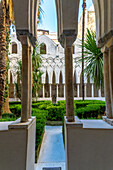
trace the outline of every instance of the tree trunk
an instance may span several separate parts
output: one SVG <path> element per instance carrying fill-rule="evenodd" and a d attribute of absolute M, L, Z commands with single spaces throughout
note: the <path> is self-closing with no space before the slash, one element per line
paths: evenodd
<path fill-rule="evenodd" d="M 4 101 L 3 108 L 3 113 L 11 113 L 10 109 L 9 108 L 9 89 L 8 78 L 8 74 L 9 64 L 8 60 L 9 48 L 10 37 L 9 36 L 10 26 L 9 22 L 10 24 L 10 20 L 7 14 L 7 21 L 6 19 L 7 23 L 7 27 L 6 30 L 7 28 L 6 34 L 6 38 L 7 36 L 6 41 L 6 51 L 7 49 L 6 54 L 6 80 L 5 85 L 6 83 L 5 88 L 5 92 L 6 96 L 4 97 L 6 97 Z"/>
<path fill-rule="evenodd" d="M 5 103 L 3 105 L 3 113 L 11 113 L 10 109 L 9 108 L 9 96 L 5 99 Z"/>
<path fill-rule="evenodd" d="M 6 70 L 6 15 L 5 4 L 3 0 L 2 0 L 0 4 L 0 118 L 2 114 L 3 103 L 3 99 L 5 87 L 6 74 L 5 76 Z"/>

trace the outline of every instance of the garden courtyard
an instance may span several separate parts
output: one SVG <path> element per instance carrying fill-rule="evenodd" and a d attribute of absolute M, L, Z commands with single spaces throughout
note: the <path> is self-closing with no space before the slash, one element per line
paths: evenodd
<path fill-rule="evenodd" d="M 64 145 L 65 141 L 64 128 L 64 116 L 66 116 L 66 105 L 65 101 L 59 101 L 55 104 L 52 104 L 51 101 L 38 101 L 32 103 L 32 116 L 37 118 L 36 119 L 36 133 L 35 154 L 35 169 L 38 170 L 49 167 L 60 167 L 64 170 L 65 170 L 65 154 Z M 83 124 L 85 129 L 86 128 L 91 126 L 94 128 L 100 128 L 105 127 L 109 129 L 109 128 L 113 128 L 108 124 L 104 122 L 103 123 L 102 117 L 104 116 L 105 112 L 105 101 L 97 100 L 86 100 L 84 101 L 80 100 L 76 100 L 74 101 L 75 111 L 75 115 L 77 120 L 79 121 L 79 118 Z M 1 119 L 0 122 L 0 130 L 8 130 L 8 125 L 12 124 L 15 120 L 19 119 L 21 114 L 21 103 L 19 102 L 10 102 L 9 106 L 11 111 L 11 114 L 3 114 Z"/>
<path fill-rule="evenodd" d="M 37 29 L 41 22 L 41 18 L 43 14 L 42 3 L 45 3 L 45 8 L 49 1 L 37 0 L 0 0 L 0 170 L 113 170 L 113 65 L 113 0 L 105 1 L 107 0 L 87 0 L 54 0 L 48 4 L 48 11 L 50 12 L 52 2 L 54 2 L 54 12 L 56 12 L 56 19 L 53 19 L 56 23 L 57 41 L 53 34 L 49 35 L 49 30 Z M 39 38 L 40 43 L 38 43 L 37 33 L 41 34 Z M 12 101 L 8 98 L 13 94 Z M 92 3 L 94 11 L 90 10 Z M 86 3 L 88 6 L 88 11 L 86 8 Z M 90 26 L 85 28 L 85 24 Z M 77 51 L 81 55 L 77 56 Z M 43 98 L 40 101 L 39 96 Z M 54 21 L 51 25 L 55 25 Z M 48 16 L 53 16 L 53 13 Z M 51 18 L 48 19 L 52 22 Z M 78 20 L 80 21 L 78 25 Z"/>

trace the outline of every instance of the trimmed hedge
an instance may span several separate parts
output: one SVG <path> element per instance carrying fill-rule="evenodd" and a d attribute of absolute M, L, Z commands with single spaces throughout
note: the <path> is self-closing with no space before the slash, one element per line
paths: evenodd
<path fill-rule="evenodd" d="M 105 111 L 105 104 L 90 104 L 85 107 L 80 108 L 76 110 L 76 115 L 81 119 L 87 119 L 91 118 L 95 119 L 100 118 L 104 115 Z"/>
<path fill-rule="evenodd" d="M 37 158 L 39 154 L 40 149 L 43 136 L 44 130 L 44 128 L 46 124 L 48 112 L 43 110 L 42 111 L 38 109 L 32 109 L 32 116 L 36 116 L 36 137 L 35 150 L 36 154 L 35 155 L 35 162 L 37 162 Z"/>
<path fill-rule="evenodd" d="M 44 108 L 44 109 L 49 105 L 51 104 L 51 101 L 40 101 L 33 103 L 32 106 L 34 108 L 40 109 L 38 108 L 41 107 L 43 104 Z"/>
<path fill-rule="evenodd" d="M 52 121 L 62 121 L 63 118 L 65 113 L 66 113 L 66 110 L 64 106 L 50 105 L 52 106 L 48 106 L 47 109 L 48 113 L 47 120 Z"/>
<path fill-rule="evenodd" d="M 9 107 L 11 112 L 15 115 L 16 118 L 19 118 L 21 115 L 21 105 L 19 104 L 13 104 L 15 105 L 10 105 L 10 107 Z"/>
<path fill-rule="evenodd" d="M 105 102 L 104 101 L 94 100 L 87 100 L 83 101 L 81 100 L 76 100 L 78 101 L 74 101 L 75 106 L 76 104 L 76 109 L 78 109 L 82 107 L 85 107 L 90 104 L 105 104 Z"/>

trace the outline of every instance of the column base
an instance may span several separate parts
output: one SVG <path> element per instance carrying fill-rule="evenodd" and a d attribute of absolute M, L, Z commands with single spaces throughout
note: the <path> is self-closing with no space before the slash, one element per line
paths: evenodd
<path fill-rule="evenodd" d="M 21 123 L 19 118 L 17 121 L 12 122 L 12 124 L 9 124 L 7 128 L 3 129 L 0 129 L 0 140 L 1 138 L 0 145 L 0 169 L 5 170 L 34 170 L 35 158 L 35 139 L 36 119 L 37 118 L 33 117 L 32 118 L 28 120 L 29 121 L 25 123 Z"/>
<path fill-rule="evenodd" d="M 113 127 L 102 120 L 80 120 L 75 117 L 75 122 L 68 122 L 65 116 L 65 146 L 66 170 L 73 170 L 77 169 L 82 170 L 89 170 L 87 169 L 94 170 L 98 170 L 102 169 L 108 170 L 106 169 L 112 170 L 113 168 L 113 163 L 112 159 L 113 155 Z"/>

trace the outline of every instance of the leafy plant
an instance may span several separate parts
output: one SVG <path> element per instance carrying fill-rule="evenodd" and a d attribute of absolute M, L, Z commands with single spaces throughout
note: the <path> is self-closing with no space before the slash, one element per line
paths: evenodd
<path fill-rule="evenodd" d="M 91 30 L 87 29 L 86 39 L 83 45 L 84 49 L 84 59 L 86 67 L 85 66 L 84 72 L 86 73 L 87 77 L 90 76 L 93 81 L 94 79 L 95 84 L 98 89 L 103 86 L 103 55 L 100 48 L 97 47 L 96 42 L 96 32 L 94 32 Z M 81 56 L 79 59 L 78 57 L 78 62 L 81 62 L 82 61 Z M 79 46 L 82 47 L 82 45 Z"/>
<path fill-rule="evenodd" d="M 43 73 L 41 70 L 40 71 L 42 61 L 39 53 L 38 52 L 40 47 L 38 43 L 38 41 L 34 49 L 33 50 L 32 60 L 33 68 L 33 85 L 32 92 L 34 97 L 36 97 L 36 101 L 38 97 L 38 93 L 41 87 L 41 77 Z"/>
<path fill-rule="evenodd" d="M 17 69 L 16 74 L 18 78 L 18 80 L 19 81 L 15 82 L 16 92 L 17 96 L 21 101 L 21 86 L 20 81 L 22 81 L 22 60 L 18 60 L 17 65 L 18 63 L 18 65 Z"/>
<path fill-rule="evenodd" d="M 40 0 L 38 8 L 38 19 L 37 23 L 39 24 L 42 23 L 42 17 L 44 13 L 43 9 L 42 9 L 41 5 L 43 2 L 43 0 Z"/>

